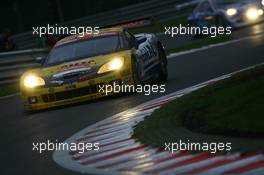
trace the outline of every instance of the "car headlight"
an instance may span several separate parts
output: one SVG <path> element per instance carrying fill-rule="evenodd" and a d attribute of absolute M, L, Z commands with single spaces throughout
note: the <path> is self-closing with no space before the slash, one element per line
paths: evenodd
<path fill-rule="evenodd" d="M 264 0 L 262 0 L 261 3 L 264 7 Z"/>
<path fill-rule="evenodd" d="M 23 82 L 24 86 L 28 88 L 32 88 L 45 85 L 45 82 L 41 77 L 33 75 L 27 75 L 23 80 Z"/>
<path fill-rule="evenodd" d="M 246 12 L 246 17 L 250 20 L 256 20 L 259 16 L 259 14 L 258 9 L 254 8 L 249 8 Z"/>
<path fill-rule="evenodd" d="M 122 57 L 117 57 L 115 58 L 114 58 L 109 62 L 105 64 L 99 69 L 98 74 L 99 74 L 111 71 L 118 70 L 122 68 L 124 63 L 124 58 Z"/>
<path fill-rule="evenodd" d="M 233 16 L 237 14 L 237 9 L 233 8 L 229 8 L 229 10 L 228 8 L 226 12 L 228 16 Z"/>
<path fill-rule="evenodd" d="M 259 9 L 258 11 L 258 15 L 263 15 L 263 13 L 264 13 L 262 9 Z"/>

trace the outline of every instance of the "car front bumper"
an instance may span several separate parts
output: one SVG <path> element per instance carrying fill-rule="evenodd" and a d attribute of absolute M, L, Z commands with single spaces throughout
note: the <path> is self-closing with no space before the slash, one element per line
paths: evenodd
<path fill-rule="evenodd" d="M 63 85 L 56 87 L 47 88 L 25 89 L 21 90 L 22 96 L 24 103 L 24 107 L 25 111 L 34 111 L 49 108 L 70 104 L 77 103 L 102 97 L 104 97 L 115 93 L 113 92 L 107 94 L 101 90 L 99 86 L 112 84 L 115 82 L 121 84 L 133 84 L 133 80 L 131 71 L 130 69 L 125 71 L 119 71 L 111 72 L 99 77 L 80 82 L 78 82 L 68 85 Z"/>

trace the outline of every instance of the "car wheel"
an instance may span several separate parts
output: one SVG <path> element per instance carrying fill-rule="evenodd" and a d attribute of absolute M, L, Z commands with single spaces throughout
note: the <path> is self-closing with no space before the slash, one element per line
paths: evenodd
<path fill-rule="evenodd" d="M 226 27 L 227 25 L 225 20 L 223 16 L 219 15 L 217 18 L 216 22 L 216 26 L 219 27 Z"/>
<path fill-rule="evenodd" d="M 159 59 L 160 63 L 159 64 L 159 69 L 157 81 L 160 82 L 166 81 L 168 77 L 167 61 L 166 53 L 165 52 L 161 45 L 158 45 Z"/>
<path fill-rule="evenodd" d="M 142 84 L 141 72 L 139 64 L 135 58 L 132 58 L 132 70 L 134 85 Z"/>

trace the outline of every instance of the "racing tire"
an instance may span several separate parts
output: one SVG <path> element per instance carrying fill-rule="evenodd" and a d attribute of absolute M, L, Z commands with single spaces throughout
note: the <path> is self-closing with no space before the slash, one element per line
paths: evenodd
<path fill-rule="evenodd" d="M 226 21 L 224 17 L 222 15 L 218 15 L 216 21 L 216 26 L 219 27 L 227 27 Z"/>
<path fill-rule="evenodd" d="M 159 59 L 160 63 L 159 64 L 159 69 L 157 81 L 159 82 L 163 82 L 167 80 L 168 78 L 168 74 L 167 61 L 167 57 L 165 52 L 162 46 L 159 43 L 158 47 Z"/>
<path fill-rule="evenodd" d="M 141 73 L 140 69 L 139 64 L 136 59 L 137 58 L 132 58 L 132 75 L 134 83 L 134 85 L 142 84 L 142 79 L 140 75 L 141 75 Z"/>

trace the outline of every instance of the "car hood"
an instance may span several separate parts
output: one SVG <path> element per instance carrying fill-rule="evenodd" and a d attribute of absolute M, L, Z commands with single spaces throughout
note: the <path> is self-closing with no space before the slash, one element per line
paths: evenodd
<path fill-rule="evenodd" d="M 83 59 L 69 62 L 60 64 L 53 66 L 47 67 L 43 67 L 35 69 L 30 70 L 24 73 L 21 78 L 22 78 L 29 74 L 33 74 L 41 77 L 45 79 L 46 80 L 55 79 L 59 79 L 66 76 L 71 76 L 75 74 L 97 74 L 97 72 L 102 65 L 108 62 L 114 58 L 114 57 L 121 56 L 125 58 L 129 57 L 130 55 L 130 50 L 125 50 L 127 51 L 122 51 L 110 54 L 96 56 Z"/>

